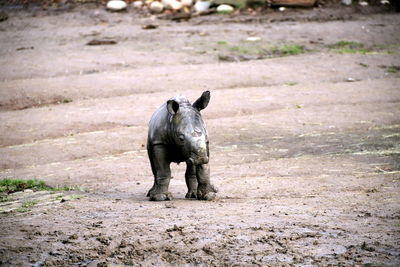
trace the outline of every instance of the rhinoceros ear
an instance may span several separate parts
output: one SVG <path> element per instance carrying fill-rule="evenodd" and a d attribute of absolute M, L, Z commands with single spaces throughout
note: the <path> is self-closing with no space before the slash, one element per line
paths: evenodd
<path fill-rule="evenodd" d="M 170 114 L 173 115 L 177 113 L 179 109 L 179 103 L 174 100 L 168 100 L 167 103 L 167 109 Z"/>
<path fill-rule="evenodd" d="M 199 111 L 206 108 L 210 100 L 210 92 L 208 91 L 204 91 L 199 99 L 198 99 L 194 102 L 192 106 Z"/>

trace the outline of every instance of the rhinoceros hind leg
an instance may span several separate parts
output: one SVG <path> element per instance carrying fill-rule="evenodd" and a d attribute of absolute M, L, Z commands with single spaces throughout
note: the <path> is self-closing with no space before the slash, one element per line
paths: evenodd
<path fill-rule="evenodd" d="M 172 195 L 168 190 L 169 184 L 171 177 L 170 162 L 168 159 L 166 149 L 163 145 L 156 146 L 149 146 L 149 156 L 152 167 L 152 169 L 154 176 L 154 183 L 152 187 L 147 194 L 151 201 L 156 201 L 171 200 L 173 199 Z"/>

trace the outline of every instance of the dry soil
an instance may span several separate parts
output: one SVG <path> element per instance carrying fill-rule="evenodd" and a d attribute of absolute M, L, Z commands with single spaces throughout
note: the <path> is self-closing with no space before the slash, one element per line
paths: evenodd
<path fill-rule="evenodd" d="M 67 201 L 54 201 L 47 205 L 36 205 L 27 210 L 0 214 L 0 265 L 7 266 L 263 266 L 400 266 L 400 70 L 400 15 L 393 13 L 372 14 L 332 12 L 338 16 L 319 17 L 321 10 L 297 11 L 278 16 L 199 17 L 180 23 L 140 16 L 137 12 L 110 13 L 102 9 L 78 9 L 69 12 L 9 11 L 9 19 L 0 23 L 0 178 L 40 178 L 52 186 L 78 186 L 84 190 Z M 211 101 L 208 108 L 202 111 L 210 137 L 211 179 L 219 189 L 218 200 L 210 202 L 185 199 L 184 164 L 172 166 L 173 176 L 170 187 L 175 199 L 168 202 L 149 202 L 145 196 L 153 181 L 145 146 L 148 121 L 153 111 L 171 96 L 182 94 L 194 101 L 204 90 L 211 90 Z M 112 40 L 117 44 L 93 46 L 85 45 L 93 39 Z M 157 29 L 144 30 L 142 25 L 155 24 Z"/>

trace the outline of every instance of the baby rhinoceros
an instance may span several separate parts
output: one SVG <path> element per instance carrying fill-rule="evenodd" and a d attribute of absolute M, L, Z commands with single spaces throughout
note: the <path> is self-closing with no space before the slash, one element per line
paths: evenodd
<path fill-rule="evenodd" d="M 177 163 L 186 162 L 187 167 L 185 177 L 188 190 L 185 198 L 196 198 L 200 200 L 211 200 L 215 198 L 217 190 L 210 183 L 209 152 L 209 144 L 207 132 L 200 113 L 202 109 L 206 108 L 210 100 L 210 91 L 205 91 L 192 105 L 184 96 L 173 97 L 156 110 L 149 123 L 149 128 L 147 146 L 148 153 L 154 178 L 154 185 L 149 191 L 147 195 L 153 201 L 172 200 L 172 196 L 168 189 L 171 176 L 170 164 L 173 162 Z"/>

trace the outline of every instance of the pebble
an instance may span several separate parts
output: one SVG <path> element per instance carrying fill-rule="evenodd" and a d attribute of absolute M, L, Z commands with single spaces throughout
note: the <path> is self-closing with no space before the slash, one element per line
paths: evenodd
<path fill-rule="evenodd" d="M 127 4 L 123 1 L 119 0 L 112 0 L 108 2 L 106 6 L 107 8 L 108 9 L 114 11 L 121 11 L 127 8 Z"/>
<path fill-rule="evenodd" d="M 181 2 L 183 5 L 184 6 L 191 7 L 193 4 L 193 0 L 181 0 Z"/>
<path fill-rule="evenodd" d="M 246 38 L 246 41 L 253 42 L 261 41 L 261 38 L 256 36 L 254 36 Z"/>
<path fill-rule="evenodd" d="M 197 1 L 194 6 L 194 10 L 197 12 L 203 12 L 210 8 L 210 2 L 208 1 L 203 1 L 199 0 L 201 1 Z"/>
<path fill-rule="evenodd" d="M 234 8 L 232 6 L 224 4 L 220 5 L 217 8 L 217 12 L 220 13 L 225 14 L 229 14 L 233 12 L 234 10 Z"/>
<path fill-rule="evenodd" d="M 174 3 L 174 0 L 162 0 L 161 3 L 163 4 L 165 8 L 171 8 L 172 4 L 173 1 Z"/>
<path fill-rule="evenodd" d="M 142 1 L 136 1 L 134 2 L 133 3 L 133 7 L 139 9 L 140 7 L 141 9 L 144 4 Z"/>
<path fill-rule="evenodd" d="M 177 1 L 172 1 L 171 4 L 171 8 L 174 10 L 179 10 L 183 8 L 183 4 L 181 2 Z"/>
<path fill-rule="evenodd" d="M 162 3 L 157 1 L 155 1 L 151 3 L 150 7 L 150 11 L 153 13 L 161 13 L 163 11 L 164 7 Z"/>

